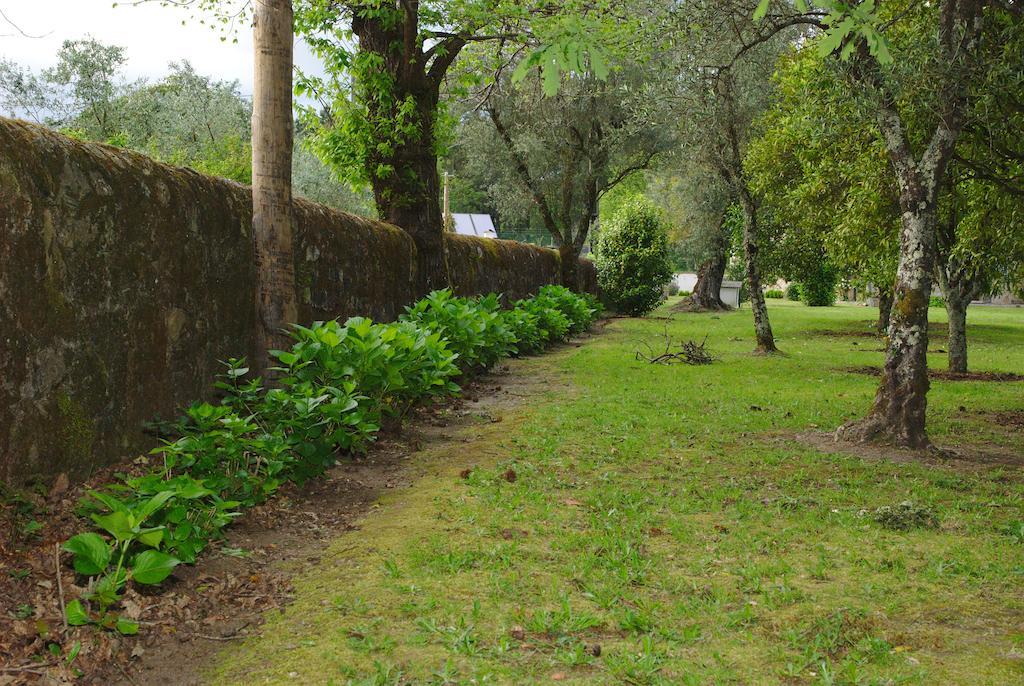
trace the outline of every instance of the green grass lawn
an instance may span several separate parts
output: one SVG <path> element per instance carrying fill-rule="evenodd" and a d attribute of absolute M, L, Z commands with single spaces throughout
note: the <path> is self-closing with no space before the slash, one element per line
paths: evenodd
<path fill-rule="evenodd" d="M 543 392 L 494 423 L 473 424 L 455 445 L 417 454 L 418 483 L 384 499 L 358 530 L 333 542 L 316 570 L 297 579 L 295 605 L 269 619 L 260 637 L 226 647 L 211 677 L 216 683 L 453 684 L 1024 684 L 1024 507 L 1021 471 L 1012 466 L 957 460 L 900 461 L 815 451 L 794 439 L 799 431 L 828 430 L 867 411 L 878 379 L 839 371 L 845 367 L 882 364 L 876 339 L 817 335 L 814 330 L 869 330 L 876 310 L 850 306 L 816 309 L 771 300 L 771 316 L 783 357 L 754 356 L 750 310 L 718 315 L 676 314 L 671 319 L 615 320 L 586 344 L 515 364 L 519 372 L 550 380 Z M 1024 440 L 984 411 L 1024 411 L 1024 383 L 932 382 L 928 423 L 933 440 L 946 447 L 990 444 L 1024 458 Z M 970 310 L 971 368 L 1024 373 L 1024 309 L 974 308 Z M 633 360 L 638 341 L 660 337 L 667 323 L 672 337 L 703 339 L 721 359 L 710 367 L 654 366 Z M 881 525 L 874 510 L 910 500 L 921 517 L 904 529 Z M 934 352 L 931 366 L 944 369 L 945 355 Z M 476 465 L 466 480 L 458 472 Z"/>

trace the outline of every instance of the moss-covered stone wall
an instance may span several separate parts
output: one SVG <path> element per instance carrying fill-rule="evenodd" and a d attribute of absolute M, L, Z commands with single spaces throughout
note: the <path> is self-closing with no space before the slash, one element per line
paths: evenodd
<path fill-rule="evenodd" d="M 0 481 L 17 481 L 64 472 L 80 478 L 97 466 L 132 457 L 148 445 L 141 426 L 149 419 L 176 417 L 182 404 L 209 395 L 211 381 L 226 357 L 249 355 L 254 325 L 254 281 L 251 234 L 251 199 L 248 187 L 155 162 L 140 154 L 103 145 L 75 141 L 42 127 L 0 118 Z M 303 321 L 360 315 L 393 320 L 414 297 L 415 246 L 406 233 L 390 225 L 296 200 L 296 270 Z M 449 250 L 457 290 L 465 295 L 497 290 L 517 299 L 558 278 L 558 258 L 555 252 L 512 242 L 452 237 Z"/>

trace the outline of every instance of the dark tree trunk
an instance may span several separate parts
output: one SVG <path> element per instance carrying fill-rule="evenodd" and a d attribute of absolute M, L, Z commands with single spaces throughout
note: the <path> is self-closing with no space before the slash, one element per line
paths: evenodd
<path fill-rule="evenodd" d="M 697 273 L 697 281 L 691 295 L 691 302 L 693 310 L 710 310 L 714 311 L 731 309 L 721 299 L 721 286 L 723 281 L 728 259 L 729 237 L 724 228 L 724 219 L 723 219 L 711 248 L 713 253 L 699 266 Z"/>
<path fill-rule="evenodd" d="M 893 303 L 893 293 L 890 287 L 879 289 L 878 297 L 879 305 L 879 314 L 877 324 L 877 330 L 880 334 L 887 335 L 889 324 Z"/>
<path fill-rule="evenodd" d="M 562 244 L 558 249 L 561 266 L 561 281 L 562 285 L 575 292 L 579 292 L 580 288 L 579 279 L 579 270 L 578 266 L 579 254 L 574 245 L 570 244 Z"/>
<path fill-rule="evenodd" d="M 444 237 L 444 222 L 439 202 L 440 187 L 436 156 L 430 151 L 420 151 L 418 145 L 404 151 L 399 163 L 406 172 L 400 176 L 396 174 L 383 179 L 377 179 L 372 183 L 375 200 L 381 219 L 402 228 L 413 238 L 417 251 L 417 267 L 416 280 L 418 293 L 422 295 L 432 290 L 450 287 L 451 283 Z"/>
<path fill-rule="evenodd" d="M 434 128 L 438 108 L 440 85 L 448 68 L 466 43 L 458 36 L 445 39 L 426 53 L 419 41 L 419 2 L 408 2 L 396 8 L 392 18 L 354 16 L 351 28 L 358 38 L 360 52 L 371 54 L 379 61 L 382 73 L 391 83 L 390 93 L 368 98 L 368 117 L 372 125 L 394 128 L 397 119 L 403 119 L 403 130 L 416 131 L 398 137 L 387 145 L 380 145 L 369 157 L 366 164 L 380 218 L 403 229 L 413 238 L 417 249 L 416 285 L 420 294 L 451 285 L 444 236 L 444 224 L 440 204 L 441 186 L 437 169 Z M 404 111 L 404 105 L 410 99 L 415 105 L 411 113 Z M 372 93 L 377 86 L 368 85 Z"/>
<path fill-rule="evenodd" d="M 757 351 L 763 353 L 773 353 L 777 352 L 766 303 L 762 289 L 758 257 L 759 248 L 758 239 L 757 209 L 753 198 L 747 188 L 738 189 L 744 216 L 743 246 L 746 265 L 746 272 L 755 326 L 755 333 L 757 344 Z"/>
<path fill-rule="evenodd" d="M 292 89 L 293 17 L 291 0 L 267 0 L 256 5 L 253 28 L 255 57 L 252 124 L 252 156 L 253 240 L 256 269 L 256 313 L 258 330 L 253 368 L 262 373 L 270 366 L 267 354 L 270 350 L 287 348 L 289 340 L 285 327 L 298 320 L 294 270 L 291 179 L 293 140 Z"/>

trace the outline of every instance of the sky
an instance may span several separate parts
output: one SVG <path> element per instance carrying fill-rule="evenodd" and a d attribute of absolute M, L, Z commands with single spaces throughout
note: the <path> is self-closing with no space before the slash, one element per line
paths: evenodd
<path fill-rule="evenodd" d="M 125 0 L 115 8 L 112 0 L 0 0 L 0 10 L 24 32 L 37 38 L 24 37 L 0 18 L 0 57 L 37 70 L 53 66 L 62 42 L 90 36 L 104 43 L 126 47 L 128 59 L 124 71 L 130 81 L 142 77 L 155 81 L 167 73 L 169 61 L 188 59 L 199 73 L 223 80 L 239 81 L 241 92 L 248 97 L 252 94 L 253 65 L 251 33 L 248 26 L 241 26 L 237 32 L 238 43 L 222 42 L 218 32 L 189 19 L 190 11 L 178 8 L 161 7 L 157 1 L 133 7 Z M 306 46 L 297 42 L 295 48 L 295 64 L 306 72 L 321 73 L 319 63 Z"/>

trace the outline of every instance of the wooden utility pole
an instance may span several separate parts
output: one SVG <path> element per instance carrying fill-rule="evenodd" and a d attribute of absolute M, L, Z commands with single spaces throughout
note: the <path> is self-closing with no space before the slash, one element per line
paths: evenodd
<path fill-rule="evenodd" d="M 253 238 L 256 267 L 256 299 L 257 335 L 253 368 L 262 372 L 269 366 L 268 350 L 287 348 L 288 337 L 284 327 L 297 321 L 293 239 L 292 192 L 291 183 L 293 136 L 292 92 L 293 52 L 293 10 L 291 0 L 254 0 L 254 75 L 252 133 L 252 156 Z"/>

